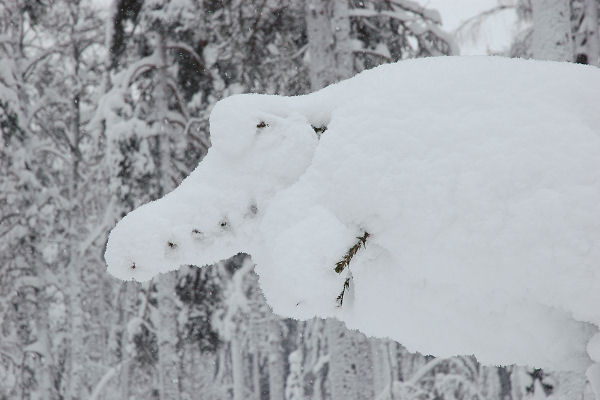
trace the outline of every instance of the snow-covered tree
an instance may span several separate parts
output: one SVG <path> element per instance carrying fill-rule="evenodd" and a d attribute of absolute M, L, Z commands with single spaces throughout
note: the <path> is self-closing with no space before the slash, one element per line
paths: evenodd
<path fill-rule="evenodd" d="M 96 232 L 88 222 L 102 219 L 103 196 L 96 196 L 89 184 L 100 176 L 96 161 L 99 155 L 98 140 L 83 129 L 94 95 L 98 66 L 96 61 L 100 47 L 96 37 L 100 22 L 87 5 L 70 2 L 56 2 L 51 4 L 7 2 L 1 7 L 5 33 L 3 47 L 7 56 L 6 82 L 16 93 L 7 112 L 14 157 L 12 168 L 21 165 L 13 176 L 23 198 L 32 200 L 19 211 L 31 214 L 24 218 L 20 235 L 24 240 L 11 244 L 14 249 L 29 247 L 27 258 L 15 261 L 30 270 L 27 275 L 36 278 L 21 288 L 29 299 L 22 304 L 33 304 L 36 308 L 25 311 L 23 315 L 38 315 L 33 319 L 39 326 L 23 348 L 32 350 L 27 356 L 39 357 L 45 375 L 33 376 L 28 383 L 21 382 L 21 390 L 28 390 L 27 396 L 37 396 L 33 393 L 38 387 L 43 397 L 52 398 L 62 391 L 67 398 L 84 396 L 89 390 L 85 382 L 92 380 L 100 372 L 92 366 L 91 359 L 100 355 L 91 349 L 100 350 L 102 331 L 94 329 L 86 330 L 85 325 L 92 306 L 103 311 L 102 286 L 93 284 L 106 279 L 99 268 L 81 268 L 93 259 L 99 267 L 99 253 L 90 254 L 91 244 L 101 238 L 103 228 Z M 88 283 L 98 301 L 87 303 L 80 293 Z M 70 317 L 67 330 L 61 322 L 64 313 L 54 311 L 64 305 Z M 90 353 L 83 352 L 84 341 L 89 345 Z M 48 318 L 54 312 L 56 319 Z"/>

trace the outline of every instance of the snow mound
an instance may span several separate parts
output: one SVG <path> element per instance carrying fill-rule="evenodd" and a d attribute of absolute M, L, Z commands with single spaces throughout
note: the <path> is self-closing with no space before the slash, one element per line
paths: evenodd
<path fill-rule="evenodd" d="M 474 354 L 483 364 L 522 364 L 554 369 L 583 371 L 600 358 L 600 336 L 596 336 L 600 322 L 600 74 L 595 68 L 570 64 L 483 57 L 450 57 L 413 60 L 382 66 L 312 94 L 298 97 L 238 95 L 217 103 L 210 120 L 213 147 L 195 171 L 174 192 L 127 215 L 111 232 L 106 254 L 109 272 L 120 278 L 144 280 L 186 264 L 205 265 L 244 251 L 252 255 L 266 299 L 278 315 L 302 319 L 334 316 L 369 335 L 395 339 L 412 350 L 439 356 Z M 334 272 L 335 266 L 366 231 L 370 235 L 341 274 Z M 340 308 L 335 301 L 348 277 L 350 287 Z"/>

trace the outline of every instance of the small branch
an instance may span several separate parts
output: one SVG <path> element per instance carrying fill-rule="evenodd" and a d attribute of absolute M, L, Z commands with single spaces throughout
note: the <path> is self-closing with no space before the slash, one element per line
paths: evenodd
<path fill-rule="evenodd" d="M 147 64 L 143 64 L 136 67 L 130 76 L 127 82 L 127 86 L 132 86 L 130 85 L 134 82 L 138 75 L 142 73 L 150 70 L 157 69 L 157 65 L 148 63 Z"/>
<path fill-rule="evenodd" d="M 26 80 L 31 71 L 36 67 L 38 63 L 45 59 L 45 58 L 54 54 L 65 54 L 65 50 L 63 49 L 61 45 L 57 45 L 52 48 L 44 52 L 31 62 L 27 66 L 24 71 L 21 75 L 24 80 Z"/>
<path fill-rule="evenodd" d="M 365 248 L 367 238 L 371 235 L 367 231 L 361 237 L 357 237 L 358 241 L 350 248 L 349 248 L 347 252 L 344 256 L 342 260 L 341 260 L 336 263 L 335 272 L 339 274 L 347 267 L 348 267 L 350 262 L 361 246 Z"/>
<path fill-rule="evenodd" d="M 257 10 L 257 16 L 254 22 L 252 29 L 251 34 L 248 40 L 249 47 L 250 49 L 249 54 L 253 54 L 255 50 L 255 40 L 258 28 L 258 26 L 262 17 L 264 8 L 267 0 L 263 0 L 262 4 L 261 4 Z"/>
<path fill-rule="evenodd" d="M 187 113 L 183 104 L 182 98 L 177 88 L 175 83 L 171 80 L 168 80 L 167 85 L 171 90 L 175 98 L 178 110 L 183 116 L 186 121 L 189 119 L 189 115 Z"/>
<path fill-rule="evenodd" d="M 167 44 L 166 49 L 169 50 L 180 50 L 189 54 L 191 58 L 195 61 L 200 70 L 208 70 L 204 65 L 200 56 L 195 50 L 188 45 L 179 41 L 178 43 L 171 43 Z"/>
<path fill-rule="evenodd" d="M 350 279 L 348 276 L 345 281 L 343 285 L 342 291 L 340 293 L 337 297 L 336 300 L 338 307 L 341 307 L 343 305 L 343 301 L 345 293 L 349 288 Z"/>
<path fill-rule="evenodd" d="M 388 56 L 371 49 L 354 49 L 353 52 L 354 53 L 364 54 L 371 55 L 382 58 L 384 61 L 389 62 L 393 62 L 392 58 L 388 57 Z"/>
<path fill-rule="evenodd" d="M 20 214 L 18 213 L 11 213 L 6 215 L 1 218 L 0 219 L 0 224 L 1 224 L 6 220 L 16 216 L 20 216 Z"/>
<path fill-rule="evenodd" d="M 509 9 L 513 9 L 516 7 L 513 5 L 498 5 L 482 12 L 474 16 L 469 18 L 461 23 L 453 32 L 456 35 L 460 35 L 462 30 L 466 28 L 470 24 L 476 25 L 480 25 L 483 20 L 499 12 Z"/>
<path fill-rule="evenodd" d="M 349 248 L 345 255 L 343 256 L 342 260 L 338 261 L 334 269 L 337 274 L 342 273 L 345 269 L 349 269 L 349 265 L 352 259 L 361 247 L 366 247 L 366 241 L 370 234 L 365 231 L 363 235 L 359 237 L 356 237 L 357 241 L 353 246 Z M 342 290 L 338 296 L 335 298 L 339 308 L 343 305 L 344 296 L 347 290 L 349 290 L 351 275 L 348 275 L 344 282 Z"/>

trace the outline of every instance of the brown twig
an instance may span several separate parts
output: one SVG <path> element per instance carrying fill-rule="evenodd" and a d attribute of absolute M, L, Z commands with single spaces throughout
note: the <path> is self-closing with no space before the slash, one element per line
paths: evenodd
<path fill-rule="evenodd" d="M 342 260 L 338 261 L 334 269 L 336 273 L 340 273 L 349 267 L 351 260 L 361 247 L 366 247 L 366 241 L 370 234 L 365 231 L 363 235 L 359 237 L 356 237 L 357 241 L 353 246 L 349 248 L 345 255 L 343 256 Z M 347 277 L 344 282 L 342 290 L 335 300 L 340 308 L 343 304 L 344 296 L 347 290 L 349 290 L 350 281 L 351 277 Z"/>
<path fill-rule="evenodd" d="M 337 296 L 336 301 L 338 303 L 338 307 L 340 307 L 342 306 L 345 293 L 349 288 L 349 286 L 350 278 L 346 278 L 346 279 L 343 285 L 343 288 L 339 295 Z"/>
<path fill-rule="evenodd" d="M 370 235 L 367 231 L 361 237 L 357 237 L 358 241 L 350 248 L 349 248 L 347 252 L 344 256 L 342 260 L 341 260 L 336 263 L 335 272 L 340 273 L 347 267 L 348 267 L 350 262 L 361 246 L 365 248 L 366 240 Z"/>

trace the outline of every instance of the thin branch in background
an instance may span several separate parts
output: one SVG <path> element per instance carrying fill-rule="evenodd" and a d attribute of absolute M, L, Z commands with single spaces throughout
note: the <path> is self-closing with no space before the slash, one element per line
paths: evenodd
<path fill-rule="evenodd" d="M 255 21 L 253 25 L 252 32 L 248 40 L 249 46 L 250 49 L 248 54 L 254 54 L 255 49 L 256 35 L 258 28 L 258 24 L 259 24 L 262 17 L 264 8 L 267 0 L 263 0 L 257 11 L 257 16 Z"/>
<path fill-rule="evenodd" d="M 499 5 L 492 8 L 482 12 L 466 20 L 459 25 L 453 32 L 456 38 L 461 39 L 465 38 L 466 36 L 477 37 L 482 24 L 486 19 L 499 13 L 503 11 L 516 8 L 516 5 Z"/>

